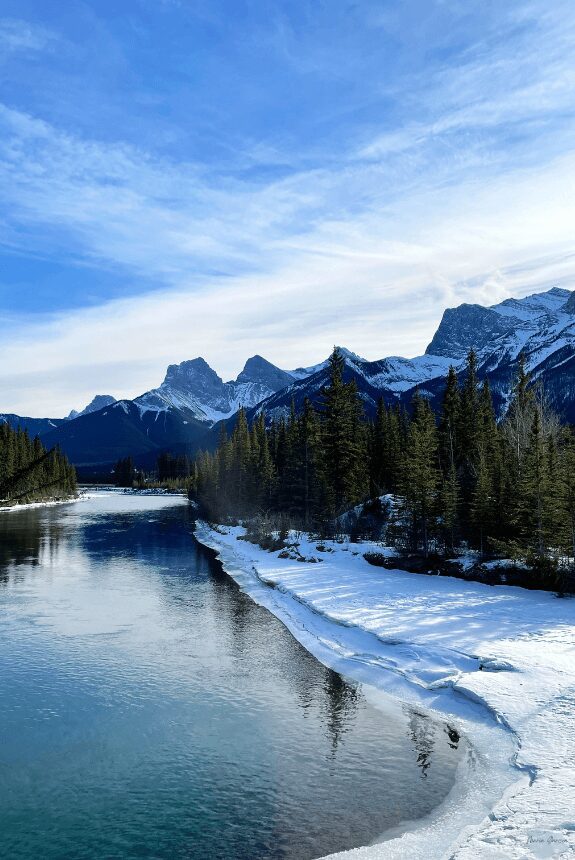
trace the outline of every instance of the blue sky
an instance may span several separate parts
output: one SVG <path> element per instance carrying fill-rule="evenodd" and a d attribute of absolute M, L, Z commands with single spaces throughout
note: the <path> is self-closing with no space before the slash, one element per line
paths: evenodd
<path fill-rule="evenodd" d="M 0 411 L 59 416 L 103 391 L 131 397 L 161 381 L 165 365 L 201 354 L 226 378 L 236 375 L 247 356 L 259 352 L 284 368 L 318 362 L 336 341 L 369 358 L 422 353 L 445 308 L 466 300 L 487 303 L 557 285 L 575 288 L 575 63 L 575 7 L 572 2 L 440 0 L 392 2 L 271 2 L 232 0 L 137 0 L 53 3 L 37 0 L 0 0 L 0 345 Z"/>

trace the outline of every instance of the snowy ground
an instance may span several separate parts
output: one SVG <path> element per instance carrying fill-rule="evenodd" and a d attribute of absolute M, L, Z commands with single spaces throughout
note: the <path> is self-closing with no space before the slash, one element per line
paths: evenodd
<path fill-rule="evenodd" d="M 468 736 L 475 750 L 448 799 L 427 821 L 407 823 L 376 844 L 345 853 L 350 860 L 432 860 L 439 859 L 575 858 L 575 599 L 559 599 L 552 594 L 393 571 L 368 565 L 361 555 L 370 545 L 322 543 L 327 551 L 318 551 L 316 543 L 300 541 L 299 551 L 308 560 L 282 559 L 236 537 L 244 532 L 241 528 L 210 529 L 205 523 L 197 523 L 197 539 L 216 550 L 226 570 L 258 601 L 273 611 L 320 661 L 363 683 L 377 705 L 377 696 L 391 695 L 449 720 Z"/>
<path fill-rule="evenodd" d="M 178 497 L 187 496 L 187 493 L 183 491 L 172 491 L 161 488 L 151 489 L 128 489 L 112 487 L 88 489 L 81 488 L 77 497 L 53 501 L 46 501 L 22 504 L 17 504 L 9 506 L 0 506 L 0 513 L 20 511 L 36 508 L 68 504 L 93 498 L 96 493 L 100 494 L 105 493 L 115 493 L 133 495 L 164 496 L 166 495 Z"/>
<path fill-rule="evenodd" d="M 79 496 L 72 498 L 57 500 L 36 502 L 32 503 L 18 504 L 7 506 L 0 506 L 0 513 L 7 512 L 12 512 L 44 507 L 50 507 L 60 505 L 73 503 L 88 498 L 88 495 L 81 493 Z"/>

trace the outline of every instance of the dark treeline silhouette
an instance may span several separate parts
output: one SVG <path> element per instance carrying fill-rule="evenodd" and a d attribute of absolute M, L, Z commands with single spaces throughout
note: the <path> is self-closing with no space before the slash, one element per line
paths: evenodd
<path fill-rule="evenodd" d="M 149 472 L 135 468 L 134 459 L 130 456 L 120 459 L 115 463 L 113 471 L 113 479 L 116 486 L 124 488 L 130 488 L 135 487 L 140 489 L 147 488 L 161 487 L 187 490 L 195 470 L 194 465 L 187 455 L 174 455 L 167 452 L 160 454 L 157 458 L 156 470 Z"/>
<path fill-rule="evenodd" d="M 70 497 L 76 493 L 76 476 L 75 469 L 58 449 L 45 450 L 38 437 L 31 439 L 25 430 L 12 428 L 6 423 L 0 424 L 0 505 L 49 500 Z"/>
<path fill-rule="evenodd" d="M 275 516 L 295 527 L 327 536 L 336 529 L 343 512 L 388 494 L 393 500 L 386 538 L 405 553 L 452 555 L 465 546 L 479 551 L 480 555 L 509 555 L 527 560 L 533 566 L 566 564 L 575 559 L 575 439 L 572 429 L 563 426 L 547 406 L 542 392 L 530 383 L 522 357 L 504 418 L 497 422 L 488 381 L 478 379 L 476 355 L 470 352 L 462 382 L 450 367 L 440 413 L 437 418 L 425 396 L 416 392 L 409 412 L 398 405 L 389 407 L 380 401 L 375 419 L 368 422 L 354 382 L 343 382 L 343 358 L 336 348 L 330 359 L 330 379 L 316 408 L 308 399 L 299 415 L 292 406 L 291 414 L 267 426 L 261 413 L 249 427 L 245 411 L 240 409 L 231 437 L 222 429 L 217 451 L 199 455 L 192 476 L 191 496 L 199 501 L 212 521 Z"/>
<path fill-rule="evenodd" d="M 169 453 L 161 453 L 157 459 L 157 475 L 160 482 L 171 480 L 184 479 L 189 479 L 192 473 L 192 463 L 187 455 L 173 455 Z"/>
<path fill-rule="evenodd" d="M 133 458 L 129 456 L 120 459 L 114 464 L 113 475 L 114 482 L 117 487 L 130 488 L 134 485 L 136 479 L 136 475 Z"/>

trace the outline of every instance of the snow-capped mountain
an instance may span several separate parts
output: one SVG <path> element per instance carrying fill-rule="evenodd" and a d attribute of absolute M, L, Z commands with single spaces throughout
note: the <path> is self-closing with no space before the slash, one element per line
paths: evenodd
<path fill-rule="evenodd" d="M 67 417 L 67 420 L 73 420 L 77 417 L 95 412 L 116 402 L 116 398 L 111 395 L 96 395 L 90 403 L 80 411 L 72 409 Z"/>
<path fill-rule="evenodd" d="M 179 450 L 192 454 L 201 446 L 211 427 L 217 422 L 233 415 L 242 406 L 249 408 L 293 382 L 294 378 L 289 372 L 281 370 L 257 354 L 249 359 L 235 380 L 224 382 L 203 358 L 197 358 L 168 367 L 164 380 L 161 385 L 131 400 L 112 401 L 96 411 L 87 410 L 81 415 L 46 433 L 44 440 L 47 445 L 59 445 L 74 463 L 82 465 L 113 462 L 119 458 L 131 454 L 142 459 L 162 450 Z"/>
<path fill-rule="evenodd" d="M 478 355 L 480 375 L 489 377 L 494 391 L 503 404 L 507 400 L 518 357 L 522 352 L 532 377 L 541 383 L 551 404 L 568 420 L 575 420 L 575 293 L 561 288 L 553 288 L 546 292 L 530 295 L 521 299 L 509 299 L 488 308 L 477 305 L 464 305 L 445 312 L 439 327 L 426 352 L 430 355 L 443 355 L 461 363 L 467 350 L 473 346 Z"/>
<path fill-rule="evenodd" d="M 308 378 L 327 368 L 329 364 L 329 358 L 315 365 L 306 368 L 300 367 L 287 373 L 297 381 Z M 367 360 L 361 357 L 344 347 L 338 346 L 337 348 L 344 357 L 350 366 L 361 366 L 367 363 Z"/>
<path fill-rule="evenodd" d="M 473 348 L 478 356 L 480 376 L 489 377 L 497 405 L 502 411 L 509 393 L 519 353 L 523 352 L 532 375 L 543 383 L 549 399 L 565 420 L 575 421 L 575 293 L 558 288 L 519 299 L 509 299 L 490 307 L 466 304 L 445 311 L 436 332 L 424 355 L 411 359 L 393 356 L 370 362 L 342 347 L 346 379 L 354 379 L 368 415 L 373 414 L 380 397 L 387 403 L 409 403 L 417 386 L 436 406 L 440 402 L 449 365 L 462 372 L 468 351 Z M 126 454 L 152 457 L 161 450 L 195 451 L 213 444 L 219 420 L 232 419 L 242 405 L 253 415 L 263 411 L 268 417 L 286 415 L 293 401 L 298 409 L 306 397 L 317 403 L 328 378 L 328 358 L 314 366 L 284 371 L 259 356 L 251 357 L 235 380 L 225 382 L 201 357 L 170 366 L 161 385 L 134 399 L 108 403 L 94 412 L 88 408 L 74 420 L 22 419 L 17 416 L 3 416 L 12 422 L 36 421 L 46 444 L 59 444 L 75 463 L 106 463 Z"/>
<path fill-rule="evenodd" d="M 449 366 L 453 365 L 457 372 L 463 370 L 469 349 L 477 352 L 480 375 L 490 378 L 497 406 L 502 409 L 508 397 L 519 354 L 523 352 L 529 369 L 534 379 L 540 379 L 552 404 L 569 420 L 575 420 L 575 292 L 554 288 L 546 292 L 530 295 L 521 299 L 509 299 L 490 307 L 466 304 L 445 311 L 440 324 L 424 355 L 411 359 L 392 357 L 370 362 L 343 349 L 347 378 L 354 378 L 368 414 L 373 413 L 378 399 L 382 397 L 388 402 L 399 401 L 408 405 L 416 388 L 436 402 L 442 393 Z M 274 418 L 288 413 L 292 399 L 298 407 L 306 396 L 314 402 L 327 379 L 327 360 L 301 374 L 291 386 L 269 397 L 257 406 L 256 410 Z"/>
<path fill-rule="evenodd" d="M 546 292 L 532 295 L 519 299 L 508 299 L 499 304 L 486 308 L 479 305 L 462 305 L 457 308 L 446 310 L 437 331 L 427 349 L 425 354 L 462 360 L 472 346 L 478 354 L 479 362 L 488 372 L 506 362 L 514 361 L 523 350 L 530 368 L 534 370 L 550 355 L 565 345 L 575 343 L 575 294 L 565 289 L 554 288 Z"/>
<path fill-rule="evenodd" d="M 200 421 L 212 423 L 231 416 L 242 406 L 250 408 L 275 392 L 292 383 L 295 379 L 291 374 L 278 368 L 257 354 L 249 359 L 235 381 L 224 382 L 202 357 L 169 366 L 163 383 L 158 387 L 136 398 L 134 402 L 142 410 L 163 411 L 169 408 L 184 409 Z"/>

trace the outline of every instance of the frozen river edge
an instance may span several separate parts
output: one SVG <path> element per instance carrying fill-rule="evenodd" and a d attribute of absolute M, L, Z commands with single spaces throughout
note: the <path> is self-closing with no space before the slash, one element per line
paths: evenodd
<path fill-rule="evenodd" d="M 378 696 L 388 695 L 455 726 L 473 745 L 449 798 L 426 820 L 407 823 L 382 837 L 383 841 L 336 856 L 364 860 L 458 858 L 568 858 L 575 852 L 575 755 L 571 741 L 575 727 L 575 601 L 545 593 L 386 570 L 368 565 L 362 554 L 370 545 L 324 544 L 324 551 L 300 538 L 299 551 L 304 559 L 282 558 L 238 538 L 244 533 L 240 527 L 211 529 L 205 522 L 196 523 L 196 539 L 216 552 L 223 567 L 249 595 L 279 618 L 305 648 L 326 665 L 363 684 L 376 705 Z"/>

